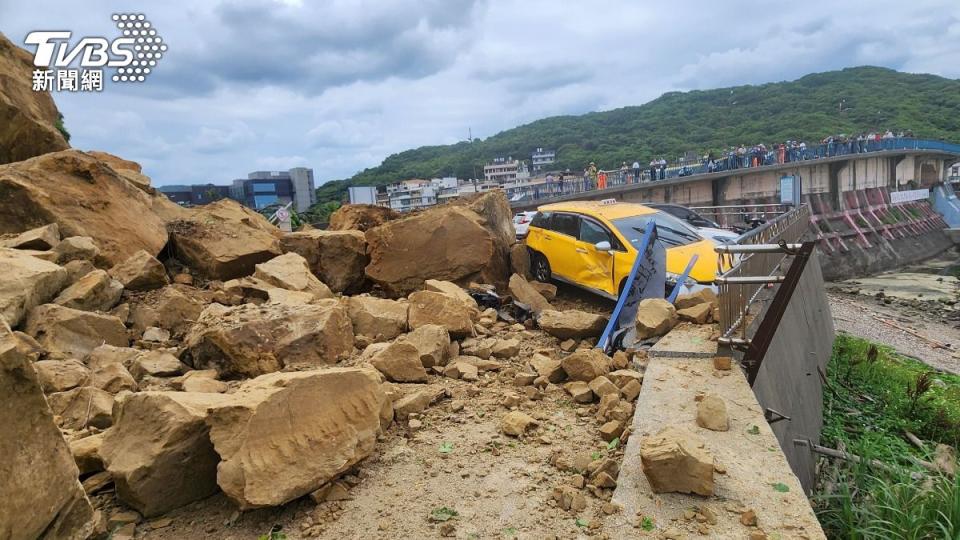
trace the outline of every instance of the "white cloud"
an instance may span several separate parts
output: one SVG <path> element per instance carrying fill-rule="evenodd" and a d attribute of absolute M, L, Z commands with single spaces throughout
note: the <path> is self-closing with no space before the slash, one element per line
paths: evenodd
<path fill-rule="evenodd" d="M 646 102 L 664 92 L 794 79 L 807 73 L 865 64 L 960 78 L 960 4 L 955 0 L 875 1 L 868 4 L 819 0 L 767 9 L 743 0 L 719 3 L 702 0 L 659 3 L 607 0 L 573 3 L 542 0 L 222 0 L 206 2 L 153 4 L 144 10 L 171 48 L 151 79 L 142 86 L 112 88 L 99 95 L 66 94 L 55 96 L 78 148 L 103 149 L 140 162 L 156 183 L 225 182 L 257 169 L 313 166 L 319 180 L 342 178 L 378 163 L 391 153 L 422 145 L 451 143 L 467 138 L 468 129 L 484 138 L 519 124 L 550 115 L 573 114 Z M 29 30 L 64 28 L 82 35 L 113 35 L 109 14 L 130 9 L 118 0 L 83 2 L 36 0 L 29 9 L 13 0 L 0 0 L 0 29 L 18 44 Z"/>

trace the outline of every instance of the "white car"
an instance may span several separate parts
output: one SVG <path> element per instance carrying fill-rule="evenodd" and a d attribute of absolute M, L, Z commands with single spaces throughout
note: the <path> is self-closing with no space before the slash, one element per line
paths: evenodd
<path fill-rule="evenodd" d="M 513 221 L 516 233 L 516 239 L 524 239 L 527 235 L 530 223 L 537 212 L 535 211 L 526 211 L 518 213 L 514 216 Z"/>

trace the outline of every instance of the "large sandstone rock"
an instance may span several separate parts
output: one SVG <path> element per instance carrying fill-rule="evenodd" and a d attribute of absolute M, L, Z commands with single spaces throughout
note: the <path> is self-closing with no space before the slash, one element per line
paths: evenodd
<path fill-rule="evenodd" d="M 341 207 L 331 215 L 328 230 L 334 231 L 345 230 L 353 230 L 366 231 L 400 217 L 400 213 L 389 208 L 375 205 L 349 204 Z"/>
<path fill-rule="evenodd" d="M 131 308 L 130 317 L 133 328 L 141 332 L 150 327 L 158 327 L 168 330 L 175 336 L 179 336 L 185 333 L 199 317 L 204 307 L 204 300 L 197 295 L 195 290 L 180 286 L 167 286 L 162 289 L 150 292 Z"/>
<path fill-rule="evenodd" d="M 417 328 L 397 339 L 397 343 L 408 343 L 416 347 L 419 352 L 421 364 L 426 368 L 445 365 L 450 355 L 450 335 L 444 327 L 438 325 L 428 324 Z"/>
<path fill-rule="evenodd" d="M 478 214 L 466 208 L 451 206 L 441 206 L 392 221 L 367 231 L 366 236 L 371 261 L 365 271 L 367 276 L 392 296 L 402 296 L 421 288 L 427 279 L 437 279 L 465 284 L 470 281 L 504 286 L 509 272 L 508 248 L 486 225 L 485 220 Z"/>
<path fill-rule="evenodd" d="M 87 236 L 94 239 L 101 250 L 97 261 L 106 267 L 124 261 L 139 250 L 144 250 L 151 254 L 158 254 L 167 242 L 167 234 L 163 220 L 153 212 L 151 196 L 126 180 L 107 164 L 85 153 L 73 149 L 44 155 L 24 161 L 0 166 L 0 193 L 4 194 L 0 204 L 0 233 L 20 232 L 50 223 L 56 223 L 63 237 Z"/>
<path fill-rule="evenodd" d="M 411 383 L 426 382 L 428 378 L 427 373 L 421 360 L 419 349 L 411 343 L 398 340 L 390 344 L 375 354 L 369 362 L 391 382 L 404 382 Z"/>
<path fill-rule="evenodd" d="M 479 309 L 478 303 L 468 292 L 458 285 L 448 281 L 429 279 L 424 282 L 424 290 L 442 293 L 455 299 L 474 309 Z"/>
<path fill-rule="evenodd" d="M 696 435 L 679 427 L 669 426 L 656 434 L 645 437 L 641 443 L 641 458 L 643 471 L 655 492 L 659 493 L 668 492 L 691 493 L 706 496 L 712 496 L 714 492 L 714 482 L 713 478 L 714 466 L 713 458 L 705 448 L 705 443 Z"/>
<path fill-rule="evenodd" d="M 410 329 L 415 329 L 428 324 L 434 324 L 444 327 L 452 337 L 460 338 L 469 336 L 473 334 L 473 321 L 480 313 L 453 297 L 440 293 L 429 291 L 416 291 L 409 296 L 410 305 L 408 321 Z"/>
<path fill-rule="evenodd" d="M 609 357 L 600 350 L 595 348 L 576 351 L 564 358 L 561 362 L 561 366 L 570 380 L 581 381 L 589 383 L 598 377 L 607 375 L 609 373 L 610 363 Z"/>
<path fill-rule="evenodd" d="M 366 240 L 364 234 L 357 230 L 320 230 L 313 229 L 286 234 L 280 241 L 282 250 L 286 253 L 293 252 L 303 256 L 307 261 L 312 272 L 331 288 L 334 292 L 353 293 L 362 289 L 366 281 L 364 270 L 369 261 L 366 251 Z"/>
<path fill-rule="evenodd" d="M 63 239 L 51 252 L 44 252 L 40 254 L 34 253 L 34 256 L 47 255 L 54 257 L 57 263 L 63 265 L 73 261 L 84 260 L 91 262 L 95 262 L 100 255 L 100 249 L 94 239 L 88 236 L 71 236 Z"/>
<path fill-rule="evenodd" d="M 4 434 L 0 441 L 0 494 L 0 538 L 62 538 L 84 540 L 93 533 L 93 511 L 78 479 L 78 470 L 68 446 L 56 425 L 30 360 L 19 350 L 16 338 L 4 322 L 0 320 L 0 422 Z"/>
<path fill-rule="evenodd" d="M 307 293 L 318 299 L 333 298 L 333 294 L 329 287 L 313 275 L 305 258 L 295 253 L 287 253 L 255 266 L 254 278 L 258 279 L 283 289 Z"/>
<path fill-rule="evenodd" d="M 682 294 L 678 296 L 674 303 L 675 306 L 678 310 L 690 308 L 690 307 L 704 303 L 711 304 L 711 308 L 715 306 L 718 300 L 716 293 L 711 289 L 705 288 L 693 293 Z"/>
<path fill-rule="evenodd" d="M 114 397 L 107 392 L 90 386 L 84 386 L 63 392 L 53 393 L 48 396 L 48 400 L 51 410 L 59 419 L 62 428 L 78 430 L 90 426 L 102 429 L 108 428 L 112 423 L 112 413 Z"/>
<path fill-rule="evenodd" d="M 59 229 L 56 223 L 52 223 L 18 234 L 5 235 L 5 237 L 0 237 L 0 247 L 5 247 L 15 249 L 45 251 L 52 249 L 59 243 L 61 239 Z"/>
<path fill-rule="evenodd" d="M 503 190 L 492 190 L 485 192 L 459 197 L 450 202 L 450 206 L 461 206 L 469 209 L 478 214 L 482 219 L 483 224 L 495 235 L 501 245 L 509 251 L 509 247 L 516 242 L 516 233 L 513 223 L 513 212 Z"/>
<path fill-rule="evenodd" d="M 0 279 L 0 318 L 5 319 L 8 324 L 14 327 L 18 325 L 29 310 L 54 298 L 67 281 L 67 271 L 53 263 L 44 261 L 17 250 L 0 248 L 0 268 L 2 272 Z"/>
<path fill-rule="evenodd" d="M 604 316 L 577 310 L 558 311 L 554 310 L 546 310 L 541 312 L 537 320 L 540 328 L 549 334 L 559 339 L 581 339 L 601 336 L 608 319 Z"/>
<path fill-rule="evenodd" d="M 144 250 L 140 250 L 126 260 L 112 267 L 109 272 L 112 277 L 120 282 L 126 290 L 140 291 L 156 289 L 167 285 L 169 281 L 165 268 L 161 262 Z"/>
<path fill-rule="evenodd" d="M 220 459 L 211 442 L 205 420 L 211 407 L 229 405 L 229 398 L 221 394 L 178 392 L 141 392 L 128 395 L 119 404 L 115 425 L 106 433 L 99 453 L 114 481 L 118 499 L 147 517 L 156 516 L 183 505 L 213 495 L 217 490 L 217 465 Z"/>
<path fill-rule="evenodd" d="M 20 161 L 46 153 L 67 149 L 69 145 L 63 134 L 55 127 L 60 120 L 60 115 L 49 91 L 37 92 L 32 89 L 32 74 L 36 68 L 33 64 L 33 54 L 15 45 L 0 33 L 0 71 L 3 75 L 3 79 L 0 83 L 0 164 Z"/>
<path fill-rule="evenodd" d="M 508 289 L 513 298 L 517 301 L 527 305 L 536 315 L 547 310 L 554 310 L 553 306 L 535 289 L 529 283 L 525 278 L 515 273 L 510 277 Z"/>
<path fill-rule="evenodd" d="M 34 338 L 51 356 L 80 358 L 84 357 L 97 347 L 103 344 L 118 346 L 124 346 L 128 344 L 125 326 L 117 317 L 73 309 L 54 304 L 44 304 L 31 310 L 24 325 L 24 332 Z"/>
<path fill-rule="evenodd" d="M 224 377 L 253 377 L 278 370 L 286 366 L 316 366 L 333 364 L 347 357 L 352 351 L 354 338 L 351 321 L 345 308 L 334 300 L 322 300 L 317 303 L 293 306 L 277 304 L 254 305 L 248 304 L 232 307 L 213 304 L 206 308 L 185 338 L 186 350 L 182 358 L 197 369 L 215 369 Z"/>
<path fill-rule="evenodd" d="M 88 273 L 66 288 L 54 299 L 53 303 L 74 309 L 86 311 L 108 311 L 118 303 L 123 291 L 123 285 L 118 281 L 112 278 L 106 271 L 98 269 Z"/>
<path fill-rule="evenodd" d="M 279 237 L 280 232 L 261 215 L 229 199 L 224 199 L 197 209 L 189 218 L 171 222 L 168 227 L 178 257 L 194 269 L 212 279 L 227 280 L 252 274 L 257 264 L 267 261 L 280 254 Z"/>
<path fill-rule="evenodd" d="M 367 296 L 355 296 L 348 298 L 346 302 L 349 315 L 352 322 L 354 334 L 366 336 L 377 342 L 390 340 L 395 338 L 406 331 L 408 327 L 408 319 L 409 303 Z"/>
<path fill-rule="evenodd" d="M 638 307 L 636 322 L 637 339 L 645 339 L 664 335 L 676 325 L 677 321 L 677 315 L 676 308 L 666 300 L 661 298 L 649 298 L 641 301 Z"/>
<path fill-rule="evenodd" d="M 87 384 L 91 378 L 91 372 L 82 362 L 72 359 L 66 360 L 43 360 L 34 363 L 39 382 L 45 393 L 63 392 Z"/>
<path fill-rule="evenodd" d="M 530 253 L 525 243 L 514 243 L 510 249 L 510 262 L 511 272 L 515 273 L 528 280 L 532 279 Z"/>
<path fill-rule="evenodd" d="M 385 409 L 392 410 L 386 395 L 381 389 L 378 375 L 371 370 L 351 368 L 335 368 L 317 371 L 269 374 L 247 382 L 231 397 L 232 405 L 214 409 L 207 419 L 213 444 L 221 459 L 217 473 L 218 486 L 243 510 L 282 504 L 312 492 L 350 468 L 373 451 L 378 433 L 387 427 L 383 419 Z"/>

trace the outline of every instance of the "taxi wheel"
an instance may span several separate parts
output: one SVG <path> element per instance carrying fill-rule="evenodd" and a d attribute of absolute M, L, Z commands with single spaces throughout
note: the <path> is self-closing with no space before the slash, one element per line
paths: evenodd
<path fill-rule="evenodd" d="M 549 263 L 545 256 L 539 253 L 533 253 L 532 269 L 535 279 L 543 283 L 549 283 L 551 276 L 551 271 Z"/>

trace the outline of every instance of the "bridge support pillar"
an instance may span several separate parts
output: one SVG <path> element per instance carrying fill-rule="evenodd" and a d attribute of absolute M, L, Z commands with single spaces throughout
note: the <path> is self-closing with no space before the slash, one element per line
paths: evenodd
<path fill-rule="evenodd" d="M 828 165 L 829 183 L 829 189 L 831 206 L 834 211 L 838 211 L 842 208 L 840 202 L 841 190 L 839 180 L 839 173 L 849 165 L 849 161 L 839 161 L 841 162 L 829 163 Z"/>
<path fill-rule="evenodd" d="M 712 206 L 721 206 L 725 204 L 724 197 L 723 196 L 730 178 L 725 176 L 723 177 L 714 178 L 711 185 L 712 195 Z"/>

